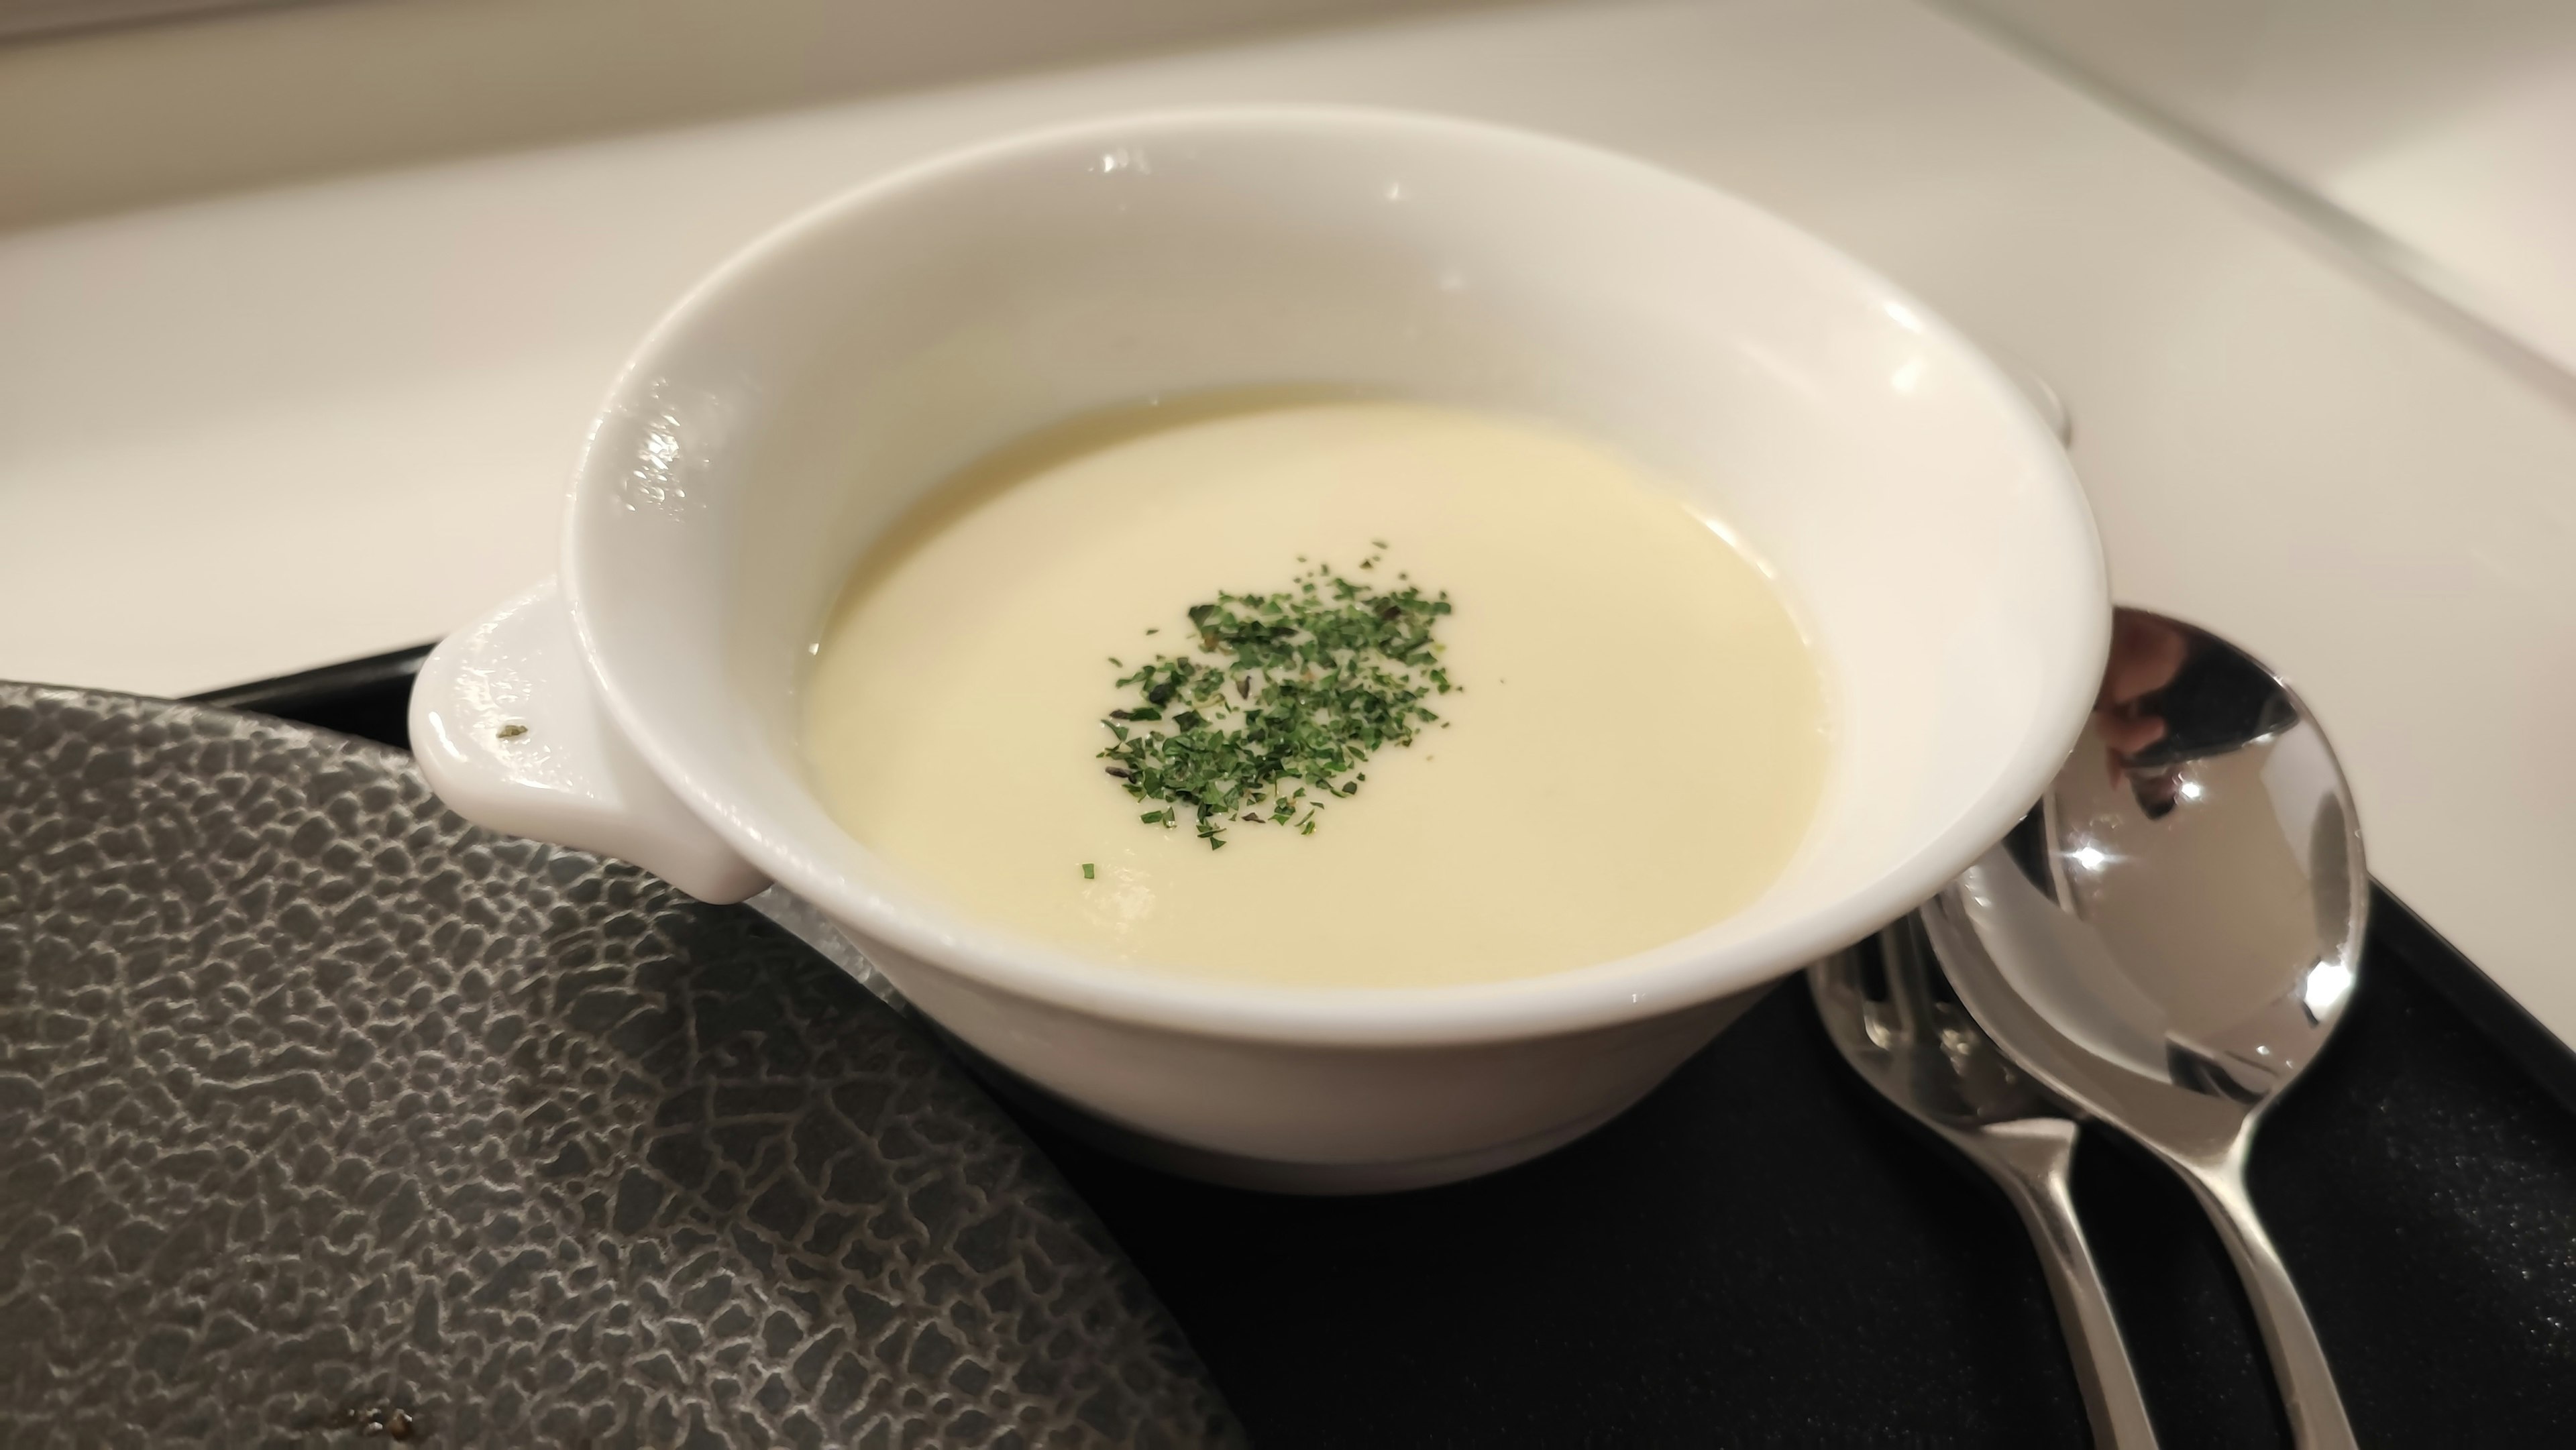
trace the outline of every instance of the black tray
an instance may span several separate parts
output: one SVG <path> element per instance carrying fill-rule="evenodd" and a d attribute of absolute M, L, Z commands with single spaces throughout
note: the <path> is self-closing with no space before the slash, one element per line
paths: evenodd
<path fill-rule="evenodd" d="M 1369 1199 L 1296 1199 L 1218 1190 L 1134 1168 L 1031 1122 L 1028 1127 L 1147 1275 L 1260 1445 L 2085 1445 L 2089 1436 L 2037 1265 L 2012 1214 L 1981 1178 L 1905 1126 L 1838 1061 L 1803 990 L 1777 990 L 1641 1106 L 1589 1138 L 1534 1164 L 1459 1187 Z M 2392 897 L 2378 892 L 2356 1000 L 2331 1050 L 2264 1130 L 2253 1189 L 2313 1312 L 2363 1443 L 2394 1446 L 2576 1444 L 2576 1059 Z M 2181 1185 L 2112 1135 L 2088 1132 L 2075 1187 L 2166 1446 L 2286 1444 L 2249 1314 L 2217 1241 Z M 414 651 L 227 692 L 212 699 L 398 742 Z"/>

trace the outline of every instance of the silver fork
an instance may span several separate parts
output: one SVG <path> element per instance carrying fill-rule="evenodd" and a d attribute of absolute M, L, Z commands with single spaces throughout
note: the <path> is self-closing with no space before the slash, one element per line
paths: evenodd
<path fill-rule="evenodd" d="M 2071 1200 L 2070 1170 L 2079 1124 L 2011 1066 L 1946 989 L 1919 920 L 1911 913 L 1873 938 L 1813 966 L 1807 976 L 1829 1036 L 1864 1080 L 1982 1168 L 2003 1188 L 2032 1237 L 2060 1319 L 2097 1446 L 2131 1450 L 2156 1444 L 2128 1355 Z"/>

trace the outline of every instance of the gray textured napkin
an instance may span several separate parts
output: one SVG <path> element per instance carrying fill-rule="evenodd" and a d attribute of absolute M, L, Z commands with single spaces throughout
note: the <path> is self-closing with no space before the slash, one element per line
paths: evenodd
<path fill-rule="evenodd" d="M 695 904 L 638 870 L 481 832 L 439 809 L 402 753 L 256 717 L 110 695 L 0 684 L 0 1444 L 35 1446 L 317 1445 L 396 1438 L 426 1445 L 913 1446 L 1237 1443 L 1240 1434 L 1174 1325 L 1054 1169 L 947 1059 L 842 973 L 752 911 Z"/>

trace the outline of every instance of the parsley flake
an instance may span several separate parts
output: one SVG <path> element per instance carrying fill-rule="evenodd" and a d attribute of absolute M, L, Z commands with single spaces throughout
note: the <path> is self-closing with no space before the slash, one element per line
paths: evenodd
<path fill-rule="evenodd" d="M 1326 801 L 1354 796 L 1368 755 L 1389 745 L 1410 746 L 1420 728 L 1445 722 L 1423 702 L 1453 689 L 1433 634 L 1438 620 L 1454 612 L 1445 592 L 1427 595 L 1415 584 L 1387 591 L 1316 562 L 1276 594 L 1220 594 L 1185 611 L 1197 650 L 1157 657 L 1114 682 L 1140 702 L 1109 710 L 1102 723 L 1115 739 L 1098 756 L 1133 799 L 1159 807 L 1140 814 L 1141 823 L 1174 828 L 1187 816 L 1212 851 L 1223 847 L 1226 827 L 1237 823 L 1280 825 L 1311 835 Z M 1373 573 L 1383 553 L 1371 553 L 1357 567 Z"/>

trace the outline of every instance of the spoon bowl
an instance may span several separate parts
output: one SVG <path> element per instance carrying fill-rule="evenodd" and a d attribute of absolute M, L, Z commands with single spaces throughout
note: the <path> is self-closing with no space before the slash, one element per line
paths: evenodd
<path fill-rule="evenodd" d="M 2186 1178 L 2212 1217 L 2248 1288 L 2294 1434 L 2301 1445 L 2350 1445 L 2352 1436 L 2315 1333 L 2246 1193 L 2245 1162 L 2259 1121 L 2322 1050 L 2354 989 L 2368 900 L 2364 858 L 2352 797 L 2324 734 L 2296 693 L 2257 661 L 2209 632 L 2143 610 L 2118 610 L 2103 691 L 2073 754 L 2037 807 L 1921 913 L 1959 999 L 2006 1053 L 2066 1101 L 2130 1135 Z"/>

